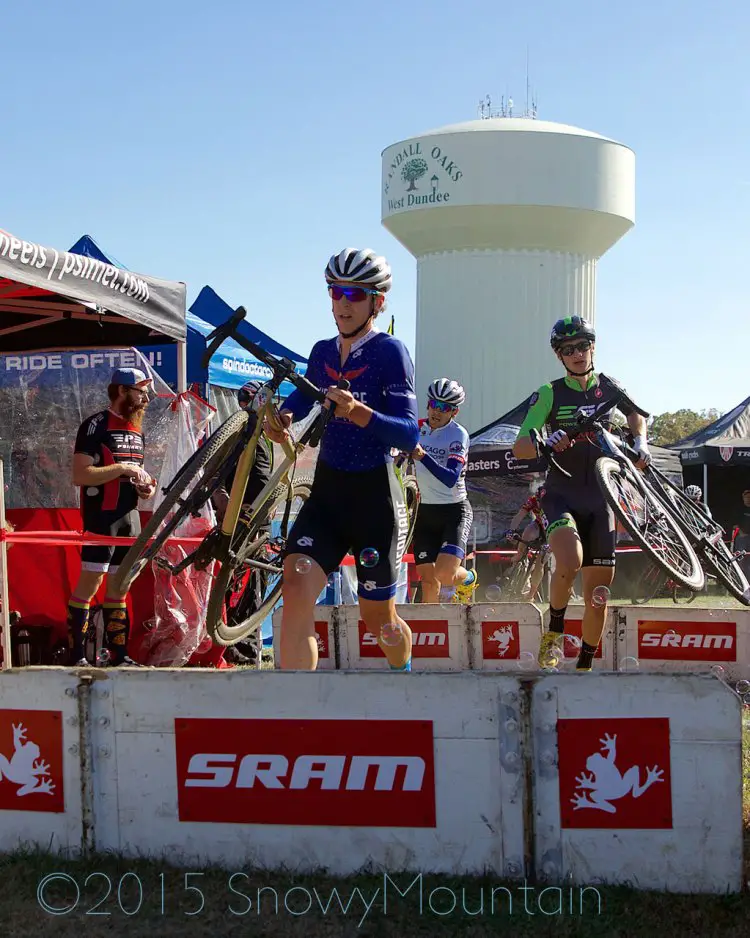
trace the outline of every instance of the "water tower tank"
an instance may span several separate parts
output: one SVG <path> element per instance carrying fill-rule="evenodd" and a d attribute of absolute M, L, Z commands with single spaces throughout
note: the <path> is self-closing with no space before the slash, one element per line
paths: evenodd
<path fill-rule="evenodd" d="M 620 143 L 575 127 L 532 119 L 500 117 L 452 125 L 393 144 L 382 153 L 382 223 L 417 259 L 416 381 L 421 411 L 429 382 L 436 376 L 454 377 L 466 387 L 469 396 L 459 419 L 471 433 L 517 405 L 541 384 L 563 373 L 548 345 L 551 326 L 558 317 L 580 314 L 595 322 L 596 261 L 634 225 L 635 159 L 633 151 Z"/>

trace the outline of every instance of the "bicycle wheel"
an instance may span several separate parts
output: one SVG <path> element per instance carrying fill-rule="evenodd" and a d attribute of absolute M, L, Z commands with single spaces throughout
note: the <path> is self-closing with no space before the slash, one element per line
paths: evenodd
<path fill-rule="evenodd" d="M 710 571 L 734 597 L 745 605 L 750 605 L 750 584 L 730 549 L 721 538 L 717 538 L 710 540 L 705 540 L 699 547 L 704 566 L 708 567 Z"/>
<path fill-rule="evenodd" d="M 621 462 L 609 457 L 601 457 L 596 464 L 597 479 L 605 497 L 617 517 L 633 538 L 651 558 L 656 563 L 673 579 L 686 588 L 694 590 L 701 590 L 705 583 L 705 575 L 699 559 L 677 520 L 668 510 L 665 504 L 645 483 L 629 463 Z"/>
<path fill-rule="evenodd" d="M 238 442 L 248 420 L 248 414 L 242 410 L 230 416 L 183 465 L 165 491 L 165 496 L 123 559 L 114 577 L 116 589 L 126 592 L 151 559 L 157 554 L 169 536 L 189 514 L 201 508 L 208 500 L 220 481 L 220 476 L 227 475 L 231 467 L 226 461 L 231 451 Z M 200 479 L 203 484 L 195 487 L 185 501 L 179 501 L 190 485 Z M 172 516 L 168 518 L 170 512 L 179 502 L 179 506 Z M 160 526 L 168 517 L 166 524 L 159 530 Z"/>
<path fill-rule="evenodd" d="M 515 601 L 521 598 L 524 585 L 527 579 L 529 572 L 529 567 L 528 558 L 526 557 L 517 562 L 509 572 L 503 593 L 507 593 L 507 599 L 510 601 Z"/>
<path fill-rule="evenodd" d="M 673 513 L 684 522 L 688 536 L 692 538 L 704 567 L 717 578 L 732 595 L 745 605 L 750 605 L 750 584 L 732 552 L 723 539 L 725 532 L 723 528 L 703 511 L 665 476 L 655 472 L 654 474 L 673 508 Z"/>
<path fill-rule="evenodd" d="M 255 632 L 272 611 L 281 596 L 283 565 L 282 554 L 295 517 L 310 494 L 312 481 L 309 477 L 302 477 L 290 485 L 280 484 L 270 496 L 263 513 L 248 527 L 239 523 L 235 532 L 230 549 L 235 557 L 222 565 L 213 582 L 207 608 L 206 627 L 209 635 L 216 644 L 227 646 L 235 644 Z M 247 585 L 242 586 L 242 581 L 247 577 L 251 590 L 258 578 L 246 575 L 254 571 L 249 562 L 254 560 L 273 566 L 274 572 L 268 571 L 264 596 L 244 595 Z M 280 524 L 279 534 L 275 536 L 261 530 L 269 526 L 273 529 L 274 521 Z M 230 602 L 227 610 L 227 596 L 239 594 L 235 605 Z"/>
<path fill-rule="evenodd" d="M 420 502 L 420 494 L 416 478 L 412 476 L 407 476 L 403 482 L 403 486 L 407 509 L 408 519 L 408 527 L 407 538 L 405 543 L 404 554 L 408 553 L 411 544 L 413 539 Z"/>
<path fill-rule="evenodd" d="M 674 604 L 681 604 L 685 605 L 690 604 L 695 600 L 698 594 L 694 591 L 685 589 L 677 584 L 673 584 L 671 592 Z"/>
<path fill-rule="evenodd" d="M 660 591 L 665 586 L 668 579 L 667 575 L 660 567 L 653 564 L 649 564 L 637 580 L 631 596 L 631 602 L 635 605 L 646 604 L 655 598 Z"/>

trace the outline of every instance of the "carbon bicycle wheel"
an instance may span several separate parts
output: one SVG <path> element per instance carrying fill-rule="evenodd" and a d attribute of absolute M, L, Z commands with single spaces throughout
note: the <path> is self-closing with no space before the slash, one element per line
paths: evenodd
<path fill-rule="evenodd" d="M 283 565 L 282 555 L 288 535 L 300 508 L 310 495 L 312 480 L 308 477 L 301 477 L 290 485 L 280 484 L 270 496 L 262 513 L 249 527 L 239 521 L 229 550 L 234 558 L 224 563 L 213 581 L 207 609 L 206 630 L 215 643 L 224 646 L 233 645 L 254 633 L 273 610 L 281 596 Z M 264 595 L 244 594 L 247 588 L 253 589 L 259 580 L 253 573 L 259 571 L 248 562 L 254 560 L 272 566 L 275 572 L 267 571 Z M 280 524 L 278 536 L 272 533 L 274 521 Z M 235 594 L 239 594 L 235 605 L 228 598 Z M 242 581 L 246 579 L 250 581 L 242 588 Z M 262 529 L 270 527 L 271 533 Z"/>
<path fill-rule="evenodd" d="M 705 583 L 705 574 L 698 558 L 679 522 L 629 463 L 623 462 L 607 457 L 601 457 L 596 464 L 596 475 L 604 496 L 617 517 L 636 543 L 673 579 L 681 585 L 692 590 L 701 590 Z"/>
<path fill-rule="evenodd" d="M 126 592 L 151 559 L 156 556 L 168 537 L 188 515 L 198 510 L 207 502 L 220 480 L 219 476 L 226 475 L 231 467 L 225 462 L 238 442 L 248 420 L 248 414 L 240 410 L 230 416 L 183 465 L 165 491 L 165 496 L 123 559 L 113 579 L 117 589 Z M 186 499 L 181 500 L 191 484 L 199 480 Z M 171 510 L 179 503 L 177 510 L 169 517 Z M 166 523 L 160 530 L 160 526 L 166 519 Z"/>

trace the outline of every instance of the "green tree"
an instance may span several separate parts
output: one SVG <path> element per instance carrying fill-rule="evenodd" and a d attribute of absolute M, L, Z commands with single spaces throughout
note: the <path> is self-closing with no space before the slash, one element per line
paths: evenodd
<path fill-rule="evenodd" d="M 411 183 L 406 191 L 411 191 L 416 190 L 415 181 L 425 174 L 428 169 L 428 164 L 423 158 L 415 158 L 408 161 L 403 167 L 401 173 L 403 180 Z"/>
<path fill-rule="evenodd" d="M 688 409 L 681 409 L 675 412 L 669 412 L 653 417 L 649 425 L 648 437 L 654 444 L 663 446 L 673 444 L 712 423 L 722 415 L 714 408 L 698 412 Z"/>

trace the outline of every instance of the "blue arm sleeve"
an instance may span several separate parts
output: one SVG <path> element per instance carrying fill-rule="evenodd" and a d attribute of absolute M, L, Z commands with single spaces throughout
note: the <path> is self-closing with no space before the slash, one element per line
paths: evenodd
<path fill-rule="evenodd" d="M 367 428 L 385 445 L 409 452 L 415 448 L 419 438 L 417 402 L 414 386 L 414 367 L 406 348 L 402 343 L 394 341 L 388 368 L 387 378 L 383 390 L 384 407 L 382 411 L 374 411 Z"/>
<path fill-rule="evenodd" d="M 295 390 L 285 400 L 281 409 L 292 413 L 294 422 L 301 420 L 310 412 L 315 402 L 300 390 Z M 319 347 L 317 343 L 313 348 L 309 357 L 307 369 L 305 377 L 318 388 L 327 387 L 330 382 L 326 383 L 323 376 L 320 360 Z"/>
<path fill-rule="evenodd" d="M 421 461 L 423 466 L 443 484 L 449 488 L 453 488 L 457 483 L 464 465 L 462 461 L 457 459 L 448 459 L 447 463 L 445 467 L 439 465 L 429 454 L 425 453 Z"/>

